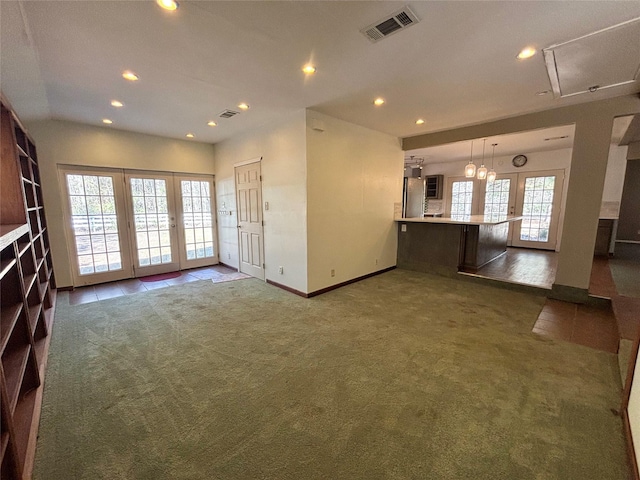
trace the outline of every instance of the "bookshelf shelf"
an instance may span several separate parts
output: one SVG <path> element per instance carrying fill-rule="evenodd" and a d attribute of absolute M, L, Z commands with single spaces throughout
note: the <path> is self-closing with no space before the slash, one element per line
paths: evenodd
<path fill-rule="evenodd" d="M 0 380 L 0 410 L 2 423 L 0 456 L 1 462 L 0 478 L 10 480 L 27 479 L 31 478 L 39 418 L 45 369 L 56 300 L 55 282 L 51 261 L 35 146 L 6 101 L 0 94 L 2 106 L 0 124 L 1 134 L 0 157 L 2 173 L 0 187 L 1 196 L 0 209 L 0 296 L 0 353 L 1 357 Z"/>

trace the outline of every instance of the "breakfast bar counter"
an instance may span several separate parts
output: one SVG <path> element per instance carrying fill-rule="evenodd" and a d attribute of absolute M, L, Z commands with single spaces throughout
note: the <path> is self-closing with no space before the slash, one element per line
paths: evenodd
<path fill-rule="evenodd" d="M 450 276 L 460 271 L 473 273 L 483 266 L 506 253 L 509 227 L 510 222 L 521 220 L 522 216 L 494 216 L 472 215 L 470 216 L 401 218 L 396 220 L 398 224 L 398 253 L 397 264 L 400 268 L 441 274 Z"/>

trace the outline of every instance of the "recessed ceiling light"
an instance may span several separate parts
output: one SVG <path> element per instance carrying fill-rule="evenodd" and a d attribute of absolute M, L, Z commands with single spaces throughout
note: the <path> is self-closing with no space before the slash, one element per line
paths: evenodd
<path fill-rule="evenodd" d="M 311 64 L 305 64 L 307 65 L 303 66 L 302 71 L 306 74 L 314 74 L 316 71 L 316 67 Z"/>
<path fill-rule="evenodd" d="M 385 100 L 383 98 L 379 97 L 375 99 L 373 103 L 375 104 L 373 105 L 379 106 L 383 105 L 385 102 Z"/>
<path fill-rule="evenodd" d="M 521 50 L 517 56 L 517 59 L 526 59 L 530 58 L 535 55 L 536 51 L 536 49 L 532 47 L 526 47 L 522 50 Z"/>
<path fill-rule="evenodd" d="M 543 96 L 548 94 L 552 92 L 549 90 L 546 90 L 542 91 L 536 92 L 536 95 L 539 96 Z"/>
<path fill-rule="evenodd" d="M 425 123 L 426 122 L 422 119 L 417 119 L 415 123 L 418 125 L 421 125 Z"/>
<path fill-rule="evenodd" d="M 172 0 L 156 0 L 156 3 L 162 8 L 166 10 L 173 11 L 177 9 L 179 5 L 176 1 Z"/>
<path fill-rule="evenodd" d="M 217 123 L 214 121 L 209 121 L 207 124 L 207 125 L 212 127 L 217 126 Z"/>
<path fill-rule="evenodd" d="M 248 110 L 250 108 L 248 104 L 244 103 L 240 103 L 239 105 L 238 103 L 238 108 L 242 110 Z"/>
<path fill-rule="evenodd" d="M 111 103 L 112 106 L 115 107 L 119 108 L 124 106 L 125 105 L 121 102 L 117 100 L 112 100 Z"/>
<path fill-rule="evenodd" d="M 109 119 L 106 119 L 106 118 L 102 120 L 103 123 L 109 125 L 113 123 L 113 121 Z"/>
<path fill-rule="evenodd" d="M 190 133 L 187 133 L 186 136 L 188 138 L 194 138 L 194 134 Z"/>
<path fill-rule="evenodd" d="M 128 70 L 122 73 L 122 77 L 127 80 L 131 81 L 135 81 L 139 80 L 139 77 L 134 73 Z"/>

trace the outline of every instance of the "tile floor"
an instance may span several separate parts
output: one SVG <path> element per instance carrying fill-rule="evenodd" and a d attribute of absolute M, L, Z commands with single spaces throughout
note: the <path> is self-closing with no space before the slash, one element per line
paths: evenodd
<path fill-rule="evenodd" d="M 201 280 L 211 280 L 215 282 L 222 282 L 246 278 L 250 277 L 236 270 L 222 265 L 212 266 L 189 270 L 182 271 L 180 276 L 175 278 L 152 282 L 143 282 L 136 278 L 124 280 L 91 286 L 77 288 L 69 292 L 69 301 L 70 305 L 75 305 L 97 301 L 170 286 Z"/>
<path fill-rule="evenodd" d="M 547 299 L 543 308 L 533 328 L 534 333 L 558 340 L 565 341 L 612 353 L 618 353 L 619 333 L 615 317 L 610 307 L 597 307 L 570 303 L 557 300 Z"/>

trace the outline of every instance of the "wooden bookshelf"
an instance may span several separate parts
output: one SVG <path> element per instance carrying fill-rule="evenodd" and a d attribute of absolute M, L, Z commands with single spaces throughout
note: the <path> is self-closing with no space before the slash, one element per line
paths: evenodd
<path fill-rule="evenodd" d="M 0 478 L 10 480 L 31 478 L 39 419 L 45 369 L 55 306 L 56 294 L 40 180 L 35 145 L 6 101 L 1 97 L 0 195 L 0 396 L 1 408 L 0 453 L 1 463 Z"/>

